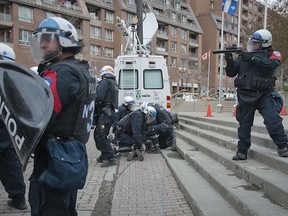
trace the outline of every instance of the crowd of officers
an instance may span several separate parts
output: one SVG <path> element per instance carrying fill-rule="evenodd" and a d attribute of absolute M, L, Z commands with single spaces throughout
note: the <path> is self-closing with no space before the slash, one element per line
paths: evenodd
<path fill-rule="evenodd" d="M 127 160 L 139 159 L 141 161 L 145 160 L 143 155 L 145 148 L 143 144 L 150 138 L 154 141 L 149 153 L 159 153 L 161 148 L 166 148 L 173 143 L 173 151 L 176 147 L 176 142 L 172 124 L 171 114 L 158 104 L 145 104 L 135 110 L 135 100 L 130 97 L 126 97 L 122 105 L 118 108 L 118 88 L 113 68 L 107 65 L 99 71 L 101 79 L 97 81 L 97 77 L 93 73 L 87 61 L 75 59 L 75 55 L 80 52 L 84 46 L 83 41 L 79 40 L 76 29 L 69 21 L 59 17 L 50 17 L 41 22 L 30 38 L 30 45 L 32 57 L 38 66 L 30 69 L 40 75 L 50 88 L 54 101 L 52 116 L 42 136 L 33 153 L 34 167 L 30 178 L 29 197 L 29 202 L 32 216 L 76 216 L 77 190 L 82 188 L 54 188 L 41 181 L 44 173 L 51 168 L 49 164 L 52 159 L 49 157 L 47 144 L 52 140 L 59 140 L 59 142 L 80 142 L 86 151 L 85 145 L 89 139 L 90 133 L 94 125 L 94 138 L 96 147 L 101 153 L 97 161 L 101 163 L 101 167 L 117 165 L 115 155 L 125 149 L 129 154 Z M 7 205 L 20 210 L 28 209 L 25 198 L 26 188 L 22 171 L 22 166 L 4 122 L 0 119 L 0 179 L 8 195 Z M 0 42 L 0 63 L 16 65 L 15 60 L 15 53 L 12 48 Z M 114 139 L 108 139 L 112 132 Z M 116 144 L 112 148 L 112 141 Z"/>

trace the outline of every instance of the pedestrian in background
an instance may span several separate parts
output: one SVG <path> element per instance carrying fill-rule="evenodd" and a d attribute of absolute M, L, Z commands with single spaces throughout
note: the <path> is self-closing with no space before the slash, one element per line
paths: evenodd
<path fill-rule="evenodd" d="M 234 81 L 234 84 L 237 89 L 238 100 L 239 102 L 236 109 L 236 118 L 239 123 L 238 134 L 239 140 L 236 154 L 233 158 L 233 160 L 246 160 L 247 158 L 248 151 L 251 145 L 251 128 L 253 124 L 255 112 L 257 109 L 264 119 L 264 124 L 265 124 L 269 134 L 277 146 L 279 156 L 284 157 L 288 157 L 288 145 L 287 136 L 285 133 L 280 115 L 281 109 L 283 105 L 283 101 L 280 95 L 274 91 L 275 79 L 275 69 L 280 65 L 281 59 L 281 53 L 272 49 L 272 35 L 267 29 L 260 29 L 253 34 L 249 39 L 247 46 L 248 52 L 243 52 L 234 60 L 231 53 L 226 53 L 225 58 L 227 62 L 226 71 L 227 76 L 232 77 L 237 76 Z"/>

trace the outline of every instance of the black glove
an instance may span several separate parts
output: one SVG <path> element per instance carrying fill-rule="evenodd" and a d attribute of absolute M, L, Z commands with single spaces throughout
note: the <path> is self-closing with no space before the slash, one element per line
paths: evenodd
<path fill-rule="evenodd" d="M 231 52 L 226 52 L 225 55 L 225 59 L 226 61 L 233 60 L 233 57 Z"/>
<path fill-rule="evenodd" d="M 254 57 L 249 53 L 242 53 L 241 56 L 242 61 L 247 62 L 252 61 L 252 57 Z"/>

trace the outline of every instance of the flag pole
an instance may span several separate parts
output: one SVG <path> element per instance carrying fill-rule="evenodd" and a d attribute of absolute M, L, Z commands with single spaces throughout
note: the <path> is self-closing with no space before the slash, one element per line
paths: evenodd
<path fill-rule="evenodd" d="M 208 58 L 209 56 L 208 65 L 208 71 L 207 86 L 207 99 L 209 96 L 209 90 L 210 86 L 209 88 L 210 76 L 210 51 L 209 49 L 209 53 Z"/>
<path fill-rule="evenodd" d="M 267 29 L 267 8 L 268 0 L 265 0 L 265 7 L 264 20 L 264 29 Z"/>
<path fill-rule="evenodd" d="M 241 32 L 242 18 L 242 0 L 239 0 L 238 5 L 239 5 L 238 12 L 238 24 L 237 39 L 237 47 L 240 47 L 241 43 L 240 45 Z M 239 104 L 238 103 L 237 89 L 236 88 L 235 97 L 235 105 Z"/>
<path fill-rule="evenodd" d="M 223 90 L 223 53 L 221 53 L 220 56 L 220 69 L 219 86 L 219 99 L 217 107 L 217 112 L 222 112 L 223 110 L 223 105 L 221 103 L 222 96 Z M 224 13 L 222 10 L 222 15 L 221 32 L 221 48 L 219 49 L 223 50 L 224 48 Z"/>

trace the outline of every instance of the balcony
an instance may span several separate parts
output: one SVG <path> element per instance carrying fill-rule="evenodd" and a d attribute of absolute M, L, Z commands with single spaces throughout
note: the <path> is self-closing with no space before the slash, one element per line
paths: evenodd
<path fill-rule="evenodd" d="M 13 25 L 12 18 L 10 14 L 0 13 L 0 28 L 5 28 L 14 26 Z"/>
<path fill-rule="evenodd" d="M 198 47 L 199 46 L 198 43 L 197 39 L 189 38 L 189 45 L 193 47 Z"/>
<path fill-rule="evenodd" d="M 168 40 L 169 38 L 166 31 L 160 30 L 158 30 L 157 33 L 157 37 L 165 40 Z"/>
<path fill-rule="evenodd" d="M 168 56 L 168 52 L 167 52 L 166 48 L 162 47 L 156 47 L 157 54 L 159 54 L 164 56 Z"/>

